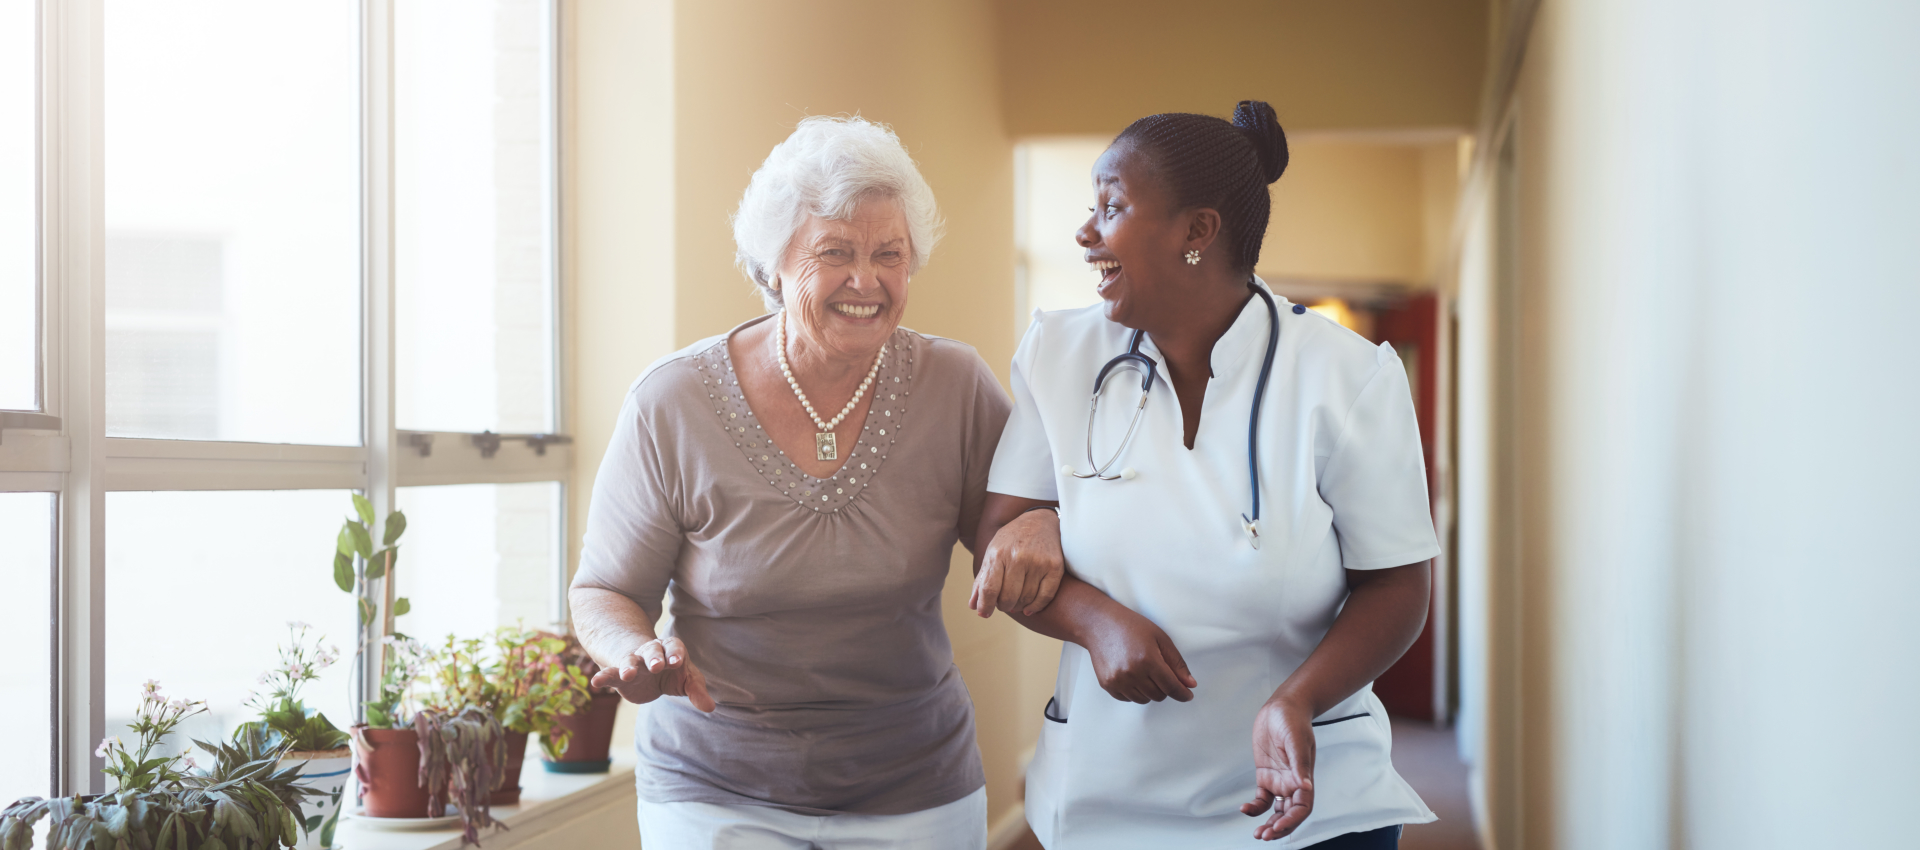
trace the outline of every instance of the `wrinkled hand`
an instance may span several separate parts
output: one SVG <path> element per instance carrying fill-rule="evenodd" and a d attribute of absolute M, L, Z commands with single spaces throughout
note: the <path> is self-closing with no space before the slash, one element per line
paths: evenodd
<path fill-rule="evenodd" d="M 1020 515 L 1000 528 L 988 546 L 968 604 L 983 618 L 989 618 L 996 608 L 1010 613 L 1035 614 L 1047 607 L 1055 596 L 1065 572 L 1065 563 L 1061 546 L 1058 514 L 1050 510 L 1032 510 Z"/>
<path fill-rule="evenodd" d="M 1193 699 L 1191 688 L 1198 686 L 1183 658 L 1167 634 L 1150 620 L 1128 609 L 1121 608 L 1115 618 L 1096 629 L 1087 646 L 1099 683 L 1114 698 L 1141 704 L 1161 701 L 1170 696 L 1181 703 Z"/>
<path fill-rule="evenodd" d="M 713 712 L 717 706 L 709 694 L 703 674 L 693 665 L 684 646 L 677 638 L 667 637 L 646 642 L 633 650 L 619 667 L 604 667 L 591 678 L 593 687 L 614 689 L 627 701 L 641 704 L 648 703 L 664 695 L 688 697 L 694 706 L 702 712 Z"/>
<path fill-rule="evenodd" d="M 1313 802 L 1313 774 L 1316 746 L 1311 724 L 1312 716 L 1309 710 L 1274 698 L 1264 704 L 1256 716 L 1252 736 L 1257 789 L 1254 799 L 1241 807 L 1242 813 L 1254 818 L 1273 810 L 1265 823 L 1255 829 L 1255 838 L 1262 840 L 1274 840 L 1290 834 L 1311 814 Z"/>

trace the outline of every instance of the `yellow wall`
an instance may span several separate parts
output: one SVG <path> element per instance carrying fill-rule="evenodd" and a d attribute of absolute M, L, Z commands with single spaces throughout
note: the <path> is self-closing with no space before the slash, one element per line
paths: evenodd
<path fill-rule="evenodd" d="M 1320 281 L 1380 282 L 1422 287 L 1432 284 L 1451 224 L 1451 208 L 1456 186 L 1453 138 L 1443 132 L 1402 140 L 1303 133 L 1290 141 L 1290 167 L 1273 189 L 1273 212 L 1258 272 L 1271 281 L 1293 278 Z"/>
<path fill-rule="evenodd" d="M 1142 115 L 1172 111 L 1222 114 L 1242 99 L 1264 99 L 1275 105 L 1284 126 L 1297 130 L 1470 127 L 1477 118 L 1487 29 L 1487 0 L 1201 0 L 1179 4 L 1144 0 L 999 0 L 1002 82 L 1008 131 L 1014 135 L 1112 133 Z"/>

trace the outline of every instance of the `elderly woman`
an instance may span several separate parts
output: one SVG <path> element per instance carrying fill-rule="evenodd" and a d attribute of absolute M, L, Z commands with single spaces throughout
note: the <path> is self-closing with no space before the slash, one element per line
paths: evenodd
<path fill-rule="evenodd" d="M 973 546 L 992 458 L 1011 404 L 972 347 L 900 328 L 911 280 L 938 240 L 940 226 L 932 192 L 891 130 L 861 119 L 806 118 L 754 174 L 734 220 L 737 258 L 772 312 L 653 363 L 630 388 L 595 484 L 582 561 L 570 593 L 574 622 L 586 647 L 606 669 L 594 681 L 641 705 L 637 726 L 639 819 L 648 848 L 864 846 L 984 848 L 986 801 L 970 703 L 942 624 L 940 602 L 954 541 Z M 663 594 L 670 599 L 671 627 L 658 634 Z"/>

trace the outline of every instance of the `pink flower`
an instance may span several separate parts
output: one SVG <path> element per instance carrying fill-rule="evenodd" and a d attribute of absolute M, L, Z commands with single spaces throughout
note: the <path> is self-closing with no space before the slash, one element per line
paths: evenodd
<path fill-rule="evenodd" d="M 95 756 L 103 758 L 107 757 L 111 750 L 116 749 L 119 745 L 119 739 L 115 736 L 108 736 L 103 738 L 98 747 L 94 752 Z"/>

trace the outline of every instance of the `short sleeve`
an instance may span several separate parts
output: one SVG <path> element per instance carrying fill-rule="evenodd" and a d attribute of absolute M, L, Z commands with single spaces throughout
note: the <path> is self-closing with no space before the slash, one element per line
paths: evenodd
<path fill-rule="evenodd" d="M 641 387 L 637 386 L 626 399 L 593 486 L 580 565 L 571 587 L 608 589 L 635 600 L 651 620 L 658 622 L 666 589 L 676 565 L 683 535 L 660 462 L 659 446 L 648 432 L 640 403 Z"/>
<path fill-rule="evenodd" d="M 1057 465 L 1053 458 L 1039 410 L 1027 379 L 1043 330 L 1042 314 L 1037 312 L 1011 364 L 1011 381 L 1013 407 L 995 453 L 987 486 L 988 492 L 1041 501 L 1058 501 Z"/>
<path fill-rule="evenodd" d="M 970 370 L 970 394 L 968 408 L 965 415 L 963 482 L 965 489 L 958 529 L 960 539 L 971 551 L 975 534 L 983 511 L 991 466 L 1009 414 L 1009 401 L 986 363 L 969 347 L 966 363 Z"/>
<path fill-rule="evenodd" d="M 1340 435 L 1319 479 L 1319 493 L 1332 510 L 1344 568 L 1363 570 L 1398 567 L 1430 559 L 1440 554 L 1426 491 L 1427 483 L 1416 416 L 1403 368 L 1389 346 L 1382 345 L 1379 365 L 1349 409 Z"/>

